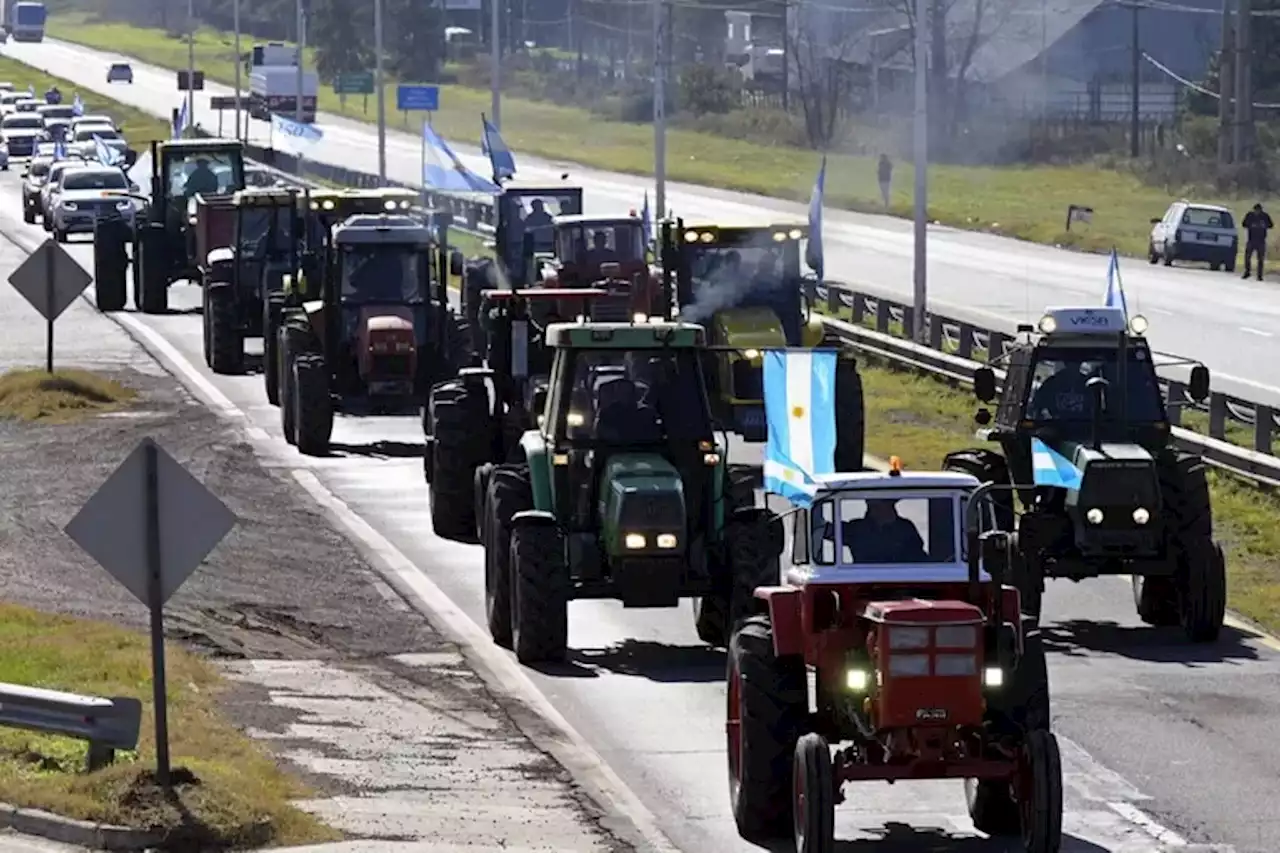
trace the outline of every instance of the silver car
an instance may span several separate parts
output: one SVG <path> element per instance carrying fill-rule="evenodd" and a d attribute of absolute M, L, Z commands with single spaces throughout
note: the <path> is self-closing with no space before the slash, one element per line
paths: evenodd
<path fill-rule="evenodd" d="M 52 198 L 53 212 L 51 230 L 57 242 L 65 242 L 70 233 L 93 233 L 98 218 L 113 215 L 122 217 L 132 227 L 135 210 L 134 200 L 120 195 L 133 189 L 123 171 L 118 168 L 94 165 L 64 170 L 61 174 L 59 186 Z"/>
<path fill-rule="evenodd" d="M 1217 271 L 1221 268 L 1234 273 L 1238 251 L 1238 232 L 1231 212 L 1224 207 L 1181 200 L 1170 205 L 1163 218 L 1151 220 L 1152 228 L 1149 244 L 1149 262 L 1153 265 L 1161 261 L 1168 267 L 1176 261 L 1192 261 L 1208 263 L 1211 270 Z"/>

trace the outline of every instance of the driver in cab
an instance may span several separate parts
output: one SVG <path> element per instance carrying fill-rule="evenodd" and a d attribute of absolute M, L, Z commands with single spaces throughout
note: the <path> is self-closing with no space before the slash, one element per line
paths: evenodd
<path fill-rule="evenodd" d="M 592 246 L 586 253 L 584 257 L 585 264 L 589 269 L 597 271 L 604 263 L 614 263 L 620 261 L 617 253 L 608 246 L 608 236 L 605 231 L 600 230 L 593 233 L 592 238 Z"/>
<path fill-rule="evenodd" d="M 914 523 L 900 516 L 897 511 L 897 499 L 867 499 L 865 517 L 845 522 L 843 532 L 844 547 L 850 554 L 850 561 L 855 564 L 918 563 L 929 561 L 922 539 Z"/>
<path fill-rule="evenodd" d="M 1099 371 L 1084 364 L 1067 362 L 1041 383 L 1032 395 L 1029 417 L 1035 420 L 1082 419 L 1088 416 L 1092 408 L 1087 381 Z"/>
<path fill-rule="evenodd" d="M 187 177 L 184 184 L 183 195 L 189 199 L 199 194 L 216 194 L 219 190 L 220 185 L 216 174 L 211 168 L 208 160 L 200 157 L 196 162 L 196 166 Z"/>

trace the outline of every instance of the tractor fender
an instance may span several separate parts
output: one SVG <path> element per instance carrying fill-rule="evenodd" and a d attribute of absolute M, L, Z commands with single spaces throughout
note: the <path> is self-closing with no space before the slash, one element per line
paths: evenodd
<path fill-rule="evenodd" d="M 806 644 L 806 639 L 804 630 L 802 601 L 803 591 L 798 587 L 778 586 L 774 587 L 760 587 L 755 590 L 755 597 L 765 602 L 768 608 L 772 630 L 775 655 L 779 657 L 804 654 Z"/>
<path fill-rule="evenodd" d="M 225 264 L 233 264 L 236 259 L 236 251 L 234 247 L 220 247 L 209 251 L 206 256 L 206 263 L 208 267 L 212 267 Z"/>
<path fill-rule="evenodd" d="M 514 514 L 511 521 L 511 526 L 513 530 L 517 528 L 538 526 L 545 527 L 557 527 L 556 518 L 552 512 L 537 510 L 525 510 Z"/>

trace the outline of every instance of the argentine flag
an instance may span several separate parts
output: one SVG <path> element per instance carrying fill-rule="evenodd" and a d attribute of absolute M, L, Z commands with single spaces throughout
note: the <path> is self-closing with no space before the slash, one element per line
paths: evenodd
<path fill-rule="evenodd" d="M 76 92 L 72 107 L 74 116 L 82 116 L 84 113 L 84 105 L 80 95 Z"/>
<path fill-rule="evenodd" d="M 513 155 L 501 137 L 497 128 L 482 114 L 482 135 L 481 142 L 482 152 L 489 158 L 494 182 L 499 183 L 514 176 L 516 171 Z"/>
<path fill-rule="evenodd" d="M 105 165 L 110 166 L 118 165 L 124 158 L 118 151 L 106 145 L 102 138 L 95 134 L 93 137 L 95 148 L 95 154 L 98 160 Z"/>
<path fill-rule="evenodd" d="M 763 470 L 765 491 L 783 496 L 797 506 L 808 507 L 817 491 L 814 476 L 834 473 L 836 440 L 835 419 L 835 383 L 837 356 L 835 351 L 789 350 L 773 350 L 764 352 L 763 382 L 767 437 Z"/>
<path fill-rule="evenodd" d="M 485 179 L 467 168 L 449 146 L 427 123 L 423 123 L 423 185 L 439 192 L 478 193 L 497 195 L 502 193 L 502 189 L 498 184 Z"/>
<path fill-rule="evenodd" d="M 180 110 L 178 112 L 172 128 L 172 139 L 181 139 L 185 132 L 189 120 L 188 107 L 188 100 L 183 100 Z"/>
<path fill-rule="evenodd" d="M 824 156 L 813 190 L 808 213 L 809 235 L 806 249 L 805 262 L 814 272 L 820 281 L 823 279 L 824 269 L 822 230 L 822 213 L 825 182 L 826 156 Z"/>
<path fill-rule="evenodd" d="M 1082 474 L 1076 466 L 1063 456 L 1050 448 L 1039 439 L 1032 439 L 1032 449 L 1033 480 L 1035 485 L 1068 489 L 1079 489 L 1082 481 Z"/>
<path fill-rule="evenodd" d="M 1107 276 L 1107 287 L 1104 299 L 1104 306 L 1110 308 L 1121 308 L 1126 324 L 1128 321 L 1127 304 L 1120 275 L 1117 251 L 1113 248 L 1110 257 Z"/>

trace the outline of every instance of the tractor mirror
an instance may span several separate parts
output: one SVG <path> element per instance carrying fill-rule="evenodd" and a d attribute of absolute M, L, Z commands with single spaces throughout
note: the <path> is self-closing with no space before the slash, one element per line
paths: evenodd
<path fill-rule="evenodd" d="M 782 519 L 778 515 L 771 514 L 767 526 L 768 535 L 767 542 L 768 548 L 766 552 L 773 557 L 780 557 L 785 547 L 785 530 Z"/>
<path fill-rule="evenodd" d="M 465 261 L 463 253 L 459 249 L 454 249 L 450 251 L 449 270 L 450 275 L 460 278 L 463 274 Z"/>
<path fill-rule="evenodd" d="M 981 367 L 975 370 L 973 379 L 975 396 L 983 402 L 989 402 L 996 398 L 996 382 L 994 372 L 990 367 Z"/>
<path fill-rule="evenodd" d="M 798 510 L 793 516 L 792 551 L 792 563 L 798 565 L 806 565 L 809 561 L 809 519 L 807 510 Z"/>
<path fill-rule="evenodd" d="M 538 414 L 540 421 L 545 410 L 548 394 L 548 390 L 545 386 L 537 389 L 534 393 L 532 401 L 532 411 Z"/>
<path fill-rule="evenodd" d="M 990 411 L 986 407 L 978 409 L 973 420 L 980 426 L 985 426 L 992 422 L 992 416 Z"/>
<path fill-rule="evenodd" d="M 1210 371 L 1205 365 L 1195 365 L 1191 371 L 1188 392 L 1191 399 L 1197 403 L 1203 403 L 1210 395 Z"/>

